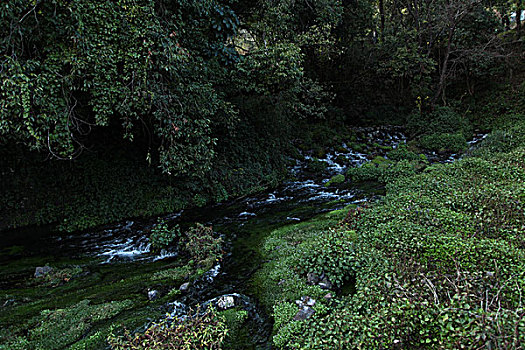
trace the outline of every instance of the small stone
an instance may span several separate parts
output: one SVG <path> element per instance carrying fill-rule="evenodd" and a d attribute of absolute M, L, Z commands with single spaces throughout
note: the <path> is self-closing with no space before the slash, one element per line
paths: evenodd
<path fill-rule="evenodd" d="M 323 289 L 331 289 L 333 285 L 332 284 L 329 280 L 328 277 L 324 276 L 326 277 L 322 278 L 318 285 Z"/>
<path fill-rule="evenodd" d="M 319 277 L 316 273 L 310 272 L 307 275 L 307 280 L 309 284 L 314 285 L 318 283 L 319 281 Z"/>
<path fill-rule="evenodd" d="M 182 284 L 179 288 L 180 291 L 183 292 L 187 292 L 189 288 L 190 284 L 189 282 L 186 282 Z"/>
<path fill-rule="evenodd" d="M 333 297 L 331 293 L 329 293 L 325 295 L 324 298 L 324 299 L 329 300 L 331 300 Z"/>
<path fill-rule="evenodd" d="M 156 290 L 152 290 L 148 291 L 148 298 L 150 301 L 155 300 L 159 297 L 159 292 Z"/>
<path fill-rule="evenodd" d="M 314 306 L 316 304 L 316 300 L 312 298 L 308 297 L 307 296 L 306 305 L 310 306 Z"/>
<path fill-rule="evenodd" d="M 43 277 L 44 276 L 54 270 L 53 269 L 53 268 L 49 266 L 45 265 L 47 266 L 40 267 L 36 267 L 34 275 L 35 278 Z"/>
<path fill-rule="evenodd" d="M 235 306 L 235 300 L 233 296 L 222 296 L 218 299 L 217 303 L 217 307 L 220 309 L 225 310 L 231 308 Z"/>
<path fill-rule="evenodd" d="M 304 306 L 304 307 L 300 309 L 294 317 L 293 320 L 298 321 L 306 320 L 307 319 L 311 317 L 315 312 L 316 311 L 312 308 L 308 306 Z"/>
<path fill-rule="evenodd" d="M 15 299 L 9 299 L 5 301 L 3 305 L 3 307 L 7 307 L 15 304 Z"/>

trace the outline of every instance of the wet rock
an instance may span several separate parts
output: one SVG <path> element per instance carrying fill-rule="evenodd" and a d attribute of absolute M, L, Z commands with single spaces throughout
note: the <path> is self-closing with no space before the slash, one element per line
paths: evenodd
<path fill-rule="evenodd" d="M 305 306 L 301 308 L 294 317 L 293 320 L 298 321 L 302 321 L 307 319 L 311 317 L 315 312 L 316 311 L 312 308 L 308 306 Z"/>
<path fill-rule="evenodd" d="M 318 284 L 322 289 L 332 289 L 333 285 L 332 284 L 328 278 L 329 277 L 324 276 L 320 281 Z"/>
<path fill-rule="evenodd" d="M 218 299 L 216 304 L 219 309 L 224 310 L 231 308 L 235 306 L 235 300 L 233 296 L 229 295 L 224 295 L 226 296 L 222 296 Z"/>
<path fill-rule="evenodd" d="M 178 318 L 187 316 L 188 312 L 188 310 L 187 306 L 183 303 L 178 301 L 173 301 L 175 302 L 168 303 L 167 306 L 169 311 L 168 314 L 168 319 Z"/>
<path fill-rule="evenodd" d="M 148 292 L 148 299 L 151 301 L 158 299 L 159 297 L 160 296 L 158 291 L 156 290 L 151 290 L 149 291 Z"/>
<path fill-rule="evenodd" d="M 179 288 L 180 291 L 183 292 L 187 292 L 189 289 L 190 283 L 188 282 L 186 282 L 182 284 Z"/>
<path fill-rule="evenodd" d="M 308 284 L 314 285 L 318 283 L 319 283 L 319 277 L 316 273 L 310 272 L 307 275 L 307 280 Z"/>
<path fill-rule="evenodd" d="M 42 277 L 53 271 L 53 268 L 49 266 L 45 265 L 47 266 L 40 267 L 36 267 L 34 275 L 35 279 L 36 278 Z"/>
<path fill-rule="evenodd" d="M 5 307 L 7 307 L 15 304 L 16 302 L 16 300 L 14 299 L 9 299 L 7 300 L 6 300 L 2 306 Z"/>
<path fill-rule="evenodd" d="M 297 300 L 295 301 L 299 308 L 303 308 L 305 306 L 309 306 L 311 307 L 315 305 L 316 304 L 316 300 L 308 296 L 304 296 L 299 300 Z"/>

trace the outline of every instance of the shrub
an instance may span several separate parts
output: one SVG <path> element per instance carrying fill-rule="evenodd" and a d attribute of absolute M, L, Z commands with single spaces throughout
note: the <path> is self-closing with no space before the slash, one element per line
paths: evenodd
<path fill-rule="evenodd" d="M 225 338 L 228 332 L 224 316 L 218 313 L 211 307 L 207 312 L 202 313 L 198 310 L 194 315 L 190 314 L 185 318 L 172 321 L 163 320 L 159 323 L 155 323 L 148 327 L 144 333 L 137 333 L 133 335 L 126 329 L 123 335 L 116 335 L 113 333 L 109 335 L 108 341 L 112 349 L 116 350 L 175 349 L 221 349 Z"/>
<path fill-rule="evenodd" d="M 414 112 L 408 116 L 407 123 L 407 131 L 413 136 L 436 134 L 458 133 L 463 135 L 465 137 L 471 137 L 472 129 L 467 118 L 466 118 L 449 107 L 437 107 L 435 110 L 429 113 L 424 113 Z"/>
<path fill-rule="evenodd" d="M 180 229 L 177 225 L 170 229 L 165 221 L 159 218 L 157 222 L 151 231 L 150 236 L 150 242 L 152 251 L 159 251 L 163 249 L 167 248 L 178 238 L 180 238 L 181 234 Z"/>
<path fill-rule="evenodd" d="M 355 269 L 354 251 L 352 242 L 355 235 L 355 231 L 349 231 L 342 229 L 337 230 L 333 229 L 321 233 L 313 240 L 304 245 L 301 249 L 305 252 L 298 261 L 298 270 L 301 274 L 306 276 L 307 273 L 312 272 L 318 275 L 325 274 L 333 285 L 337 287 L 341 287 L 345 281 L 353 277 Z"/>
<path fill-rule="evenodd" d="M 213 261 L 220 259 L 222 256 L 222 237 L 215 237 L 212 227 L 208 227 L 198 223 L 196 225 L 186 232 L 186 243 L 185 248 L 190 254 L 192 258 L 198 262 Z"/>
<path fill-rule="evenodd" d="M 459 133 L 453 134 L 445 133 L 437 134 L 426 135 L 422 136 L 419 141 L 420 146 L 428 150 L 443 152 L 450 152 L 457 153 L 466 150 L 467 146 L 466 138 L 463 134 Z"/>

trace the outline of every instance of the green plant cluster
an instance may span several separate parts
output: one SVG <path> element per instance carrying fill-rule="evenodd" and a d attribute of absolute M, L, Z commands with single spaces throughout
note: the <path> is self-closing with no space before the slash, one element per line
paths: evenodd
<path fill-rule="evenodd" d="M 352 348 L 375 349 L 380 348 L 441 349 L 477 347 L 518 348 L 525 340 L 525 329 L 521 292 L 525 286 L 524 243 L 522 233 L 525 229 L 525 163 L 524 120 L 518 125 L 493 134 L 497 139 L 502 132 L 507 139 L 520 140 L 506 145 L 502 153 L 489 137 L 480 147 L 477 155 L 465 158 L 452 164 L 429 166 L 424 173 L 408 177 L 401 177 L 387 185 L 387 194 L 380 203 L 351 212 L 341 224 L 335 225 L 327 215 L 310 222 L 273 231 L 265 242 L 263 252 L 270 260 L 255 280 L 261 291 L 261 300 L 273 310 L 275 319 L 274 342 L 279 348 L 308 348 L 315 349 Z M 350 274 L 355 275 L 355 289 L 348 294 L 335 286 L 332 293 L 337 295 L 329 302 L 322 297 L 326 292 L 308 284 L 303 270 L 296 269 L 302 260 L 306 270 L 325 270 L 331 265 L 330 252 L 339 252 L 332 271 L 342 278 Z M 293 302 L 305 294 L 316 299 L 315 315 L 304 321 L 293 321 L 297 309 Z M 308 244 L 318 238 L 330 243 Z M 316 252 L 326 253 L 318 262 Z M 325 232 L 326 226 L 333 228 Z"/>
<path fill-rule="evenodd" d="M 175 240 L 180 239 L 181 235 L 182 235 L 178 224 L 171 228 L 169 228 L 167 223 L 163 220 L 159 218 L 154 226 L 151 230 L 149 238 L 149 243 L 150 241 L 152 251 L 159 251 L 163 249 L 168 248 Z"/>
<path fill-rule="evenodd" d="M 344 175 L 342 174 L 337 174 L 339 175 L 335 175 L 326 182 L 324 186 L 327 187 L 333 185 L 340 184 L 344 183 L 346 179 Z"/>
<path fill-rule="evenodd" d="M 347 169 L 347 175 L 355 182 L 364 182 L 368 181 L 379 182 L 385 184 L 394 181 L 399 178 L 412 176 L 421 171 L 428 165 L 427 157 L 423 154 L 419 154 L 410 149 L 404 142 L 396 148 L 388 151 L 385 157 L 377 156 L 369 162 L 365 163 L 358 167 Z"/>
<path fill-rule="evenodd" d="M 74 266 L 72 267 L 67 267 L 59 269 L 54 269 L 50 272 L 41 277 L 36 278 L 37 282 L 47 286 L 56 287 L 68 282 L 73 278 L 78 277 L 84 270 L 79 266 Z"/>
<path fill-rule="evenodd" d="M 416 138 L 420 147 L 429 150 L 443 152 L 459 152 L 465 150 L 467 146 L 466 140 L 472 136 L 472 127 L 468 119 L 450 107 L 436 107 L 433 111 L 429 112 L 422 111 L 414 112 L 407 117 L 407 130 L 411 136 Z"/>
<path fill-rule="evenodd" d="M 194 315 L 190 314 L 185 318 L 181 320 L 167 321 L 167 320 L 152 324 L 144 333 L 138 333 L 132 334 L 126 329 L 123 335 L 117 335 L 113 333 L 109 335 L 108 341 L 112 349 L 116 350 L 169 349 L 221 349 L 228 332 L 227 324 L 224 316 L 211 308 L 202 314 L 199 309 Z"/>
<path fill-rule="evenodd" d="M 111 302 L 101 304 L 93 305 L 86 299 L 65 309 L 47 310 L 42 311 L 40 315 L 28 322 L 33 325 L 29 330 L 27 337 L 18 336 L 9 340 L 6 349 L 47 349 L 51 350 L 56 349 L 62 349 L 80 340 L 89 330 L 102 321 L 110 319 L 127 309 L 133 304 L 129 301 Z"/>
<path fill-rule="evenodd" d="M 212 265 L 222 257 L 222 243 L 223 241 L 221 237 L 217 237 L 211 226 L 205 226 L 199 223 L 198 223 L 186 232 L 186 238 L 185 249 L 189 253 L 192 260 L 201 265 Z"/>
<path fill-rule="evenodd" d="M 355 182 L 373 181 L 377 181 L 381 183 L 387 183 L 396 179 L 402 176 L 412 176 L 416 174 L 417 170 L 419 170 L 421 166 L 420 162 L 416 161 L 402 160 L 395 162 L 389 160 L 385 160 L 380 162 L 368 162 L 359 167 L 353 168 L 349 168 L 347 171 L 347 176 Z"/>

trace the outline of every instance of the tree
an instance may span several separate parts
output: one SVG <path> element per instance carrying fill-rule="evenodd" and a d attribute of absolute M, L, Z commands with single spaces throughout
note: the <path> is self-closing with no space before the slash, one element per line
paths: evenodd
<path fill-rule="evenodd" d="M 73 159 L 86 147 L 87 136 L 97 128 L 118 127 L 125 138 L 132 140 L 147 132 L 153 140 L 151 152 L 165 172 L 177 174 L 201 174 L 209 169 L 213 158 L 216 140 L 213 136 L 214 128 L 233 123 L 236 112 L 216 88 L 237 58 L 237 53 L 228 44 L 228 38 L 235 34 L 238 21 L 232 10 L 217 1 L 162 1 L 144 0 L 94 1 L 90 0 L 68 1 L 60 0 L 42 1 L 10 0 L 0 6 L 1 100 L 0 134 L 4 142 L 21 142 L 32 149 L 48 152 L 54 158 Z"/>

